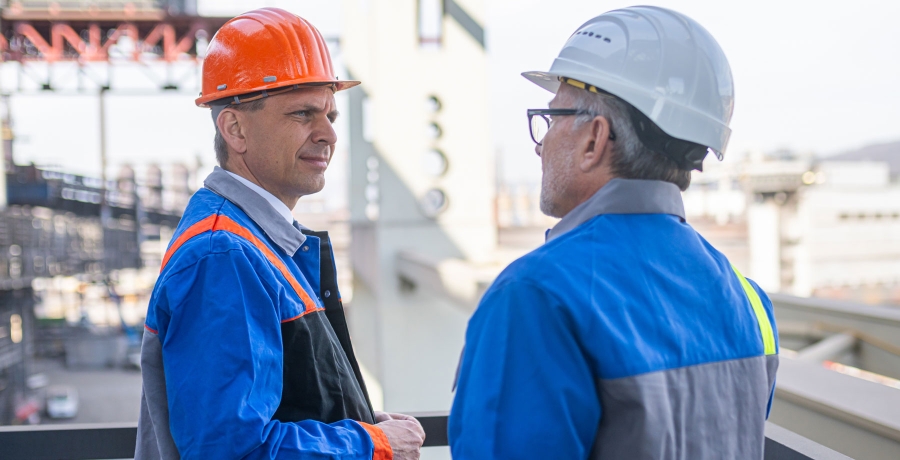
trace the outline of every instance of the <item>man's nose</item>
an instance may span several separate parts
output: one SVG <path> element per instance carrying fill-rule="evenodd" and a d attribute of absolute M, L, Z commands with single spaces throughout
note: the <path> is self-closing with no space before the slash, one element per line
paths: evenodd
<path fill-rule="evenodd" d="M 536 144 L 535 147 L 535 152 L 539 158 L 542 154 L 542 145 L 540 144 Z"/>
<path fill-rule="evenodd" d="M 333 124 L 328 120 L 326 119 L 318 123 L 313 135 L 313 142 L 329 145 L 334 145 L 337 141 L 337 136 Z"/>

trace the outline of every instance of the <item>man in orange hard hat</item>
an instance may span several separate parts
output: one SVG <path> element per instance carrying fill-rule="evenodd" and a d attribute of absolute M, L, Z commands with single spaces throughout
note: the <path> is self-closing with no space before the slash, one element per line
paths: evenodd
<path fill-rule="evenodd" d="M 162 269 L 149 304 L 142 347 L 143 390 L 135 459 L 274 459 L 278 458 L 417 459 L 425 436 L 420 423 L 408 415 L 374 412 L 351 344 L 337 283 L 333 254 L 327 232 L 312 232 L 294 221 L 290 212 L 300 197 L 321 191 L 337 138 L 332 125 L 338 114 L 333 93 L 360 84 L 336 79 L 324 39 L 309 22 L 280 9 L 266 8 L 240 15 L 224 25 L 212 39 L 203 68 L 203 88 L 196 105 L 211 108 L 216 128 L 215 149 L 219 165 L 189 202 L 162 263 Z"/>

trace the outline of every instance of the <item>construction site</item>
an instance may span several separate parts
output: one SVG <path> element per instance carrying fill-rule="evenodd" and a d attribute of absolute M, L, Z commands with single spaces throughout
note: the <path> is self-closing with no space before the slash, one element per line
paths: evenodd
<path fill-rule="evenodd" d="M 0 174 L 0 459 L 108 459 L 133 458 L 141 393 L 140 354 L 148 303 L 167 250 L 187 204 L 216 164 L 208 112 L 201 114 L 206 131 L 194 135 L 207 150 L 152 154 L 131 162 L 109 148 L 118 117 L 140 119 L 140 105 L 196 98 L 208 42 L 236 12 L 211 15 L 195 0 L 1 0 L 0 5 L 0 126 L 4 172 Z M 330 232 L 339 282 L 356 353 L 375 409 L 417 415 L 428 433 L 422 458 L 449 458 L 447 419 L 467 324 L 483 294 L 506 265 L 545 243 L 545 231 L 558 221 L 540 213 L 540 183 L 503 179 L 504 156 L 497 153 L 492 131 L 488 0 L 346 0 L 326 9 L 341 27 L 322 29 L 340 79 L 364 82 L 335 96 L 341 113 L 333 180 L 320 196 L 303 197 L 291 214 L 303 226 Z M 826 158 L 795 152 L 759 152 L 722 164 L 711 158 L 683 195 L 688 223 L 769 294 L 774 306 L 781 350 L 774 400 L 766 427 L 765 459 L 900 459 L 900 142 L 887 142 Z M 32 102 L 50 107 L 63 99 L 91 105 L 91 151 L 82 158 L 57 160 L 63 153 L 49 151 L 44 161 L 33 152 L 43 141 L 17 136 L 20 117 Z M 48 415 L 48 390 L 62 385 L 80 393 L 78 415 L 60 419 Z M 166 144 L 191 128 L 159 132 L 152 141 Z M 110 113 L 126 99 L 139 109 Z M 389 77 L 403 67 L 404 79 Z"/>

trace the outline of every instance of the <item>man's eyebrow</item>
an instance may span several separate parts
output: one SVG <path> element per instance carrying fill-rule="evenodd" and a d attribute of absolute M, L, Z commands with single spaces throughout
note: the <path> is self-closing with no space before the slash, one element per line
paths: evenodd
<path fill-rule="evenodd" d="M 307 104 L 302 105 L 298 107 L 295 107 L 288 112 L 288 114 L 292 114 L 301 111 L 306 111 L 314 113 L 321 113 L 325 111 L 324 107 L 320 107 L 313 104 Z M 326 115 L 329 119 L 334 120 L 340 115 L 339 111 L 335 109 L 327 113 Z"/>
<path fill-rule="evenodd" d="M 315 113 L 320 113 L 324 111 L 324 107 L 320 107 L 309 103 L 307 103 L 302 105 L 293 107 L 290 109 L 288 113 L 291 114 L 301 111 L 307 111 Z"/>

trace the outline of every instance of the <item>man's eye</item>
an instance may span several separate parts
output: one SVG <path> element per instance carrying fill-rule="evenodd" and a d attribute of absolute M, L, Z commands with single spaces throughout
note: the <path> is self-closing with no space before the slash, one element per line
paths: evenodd
<path fill-rule="evenodd" d="M 303 110 L 295 112 L 295 115 L 302 117 L 308 117 L 310 113 L 308 112 L 310 111 Z"/>

